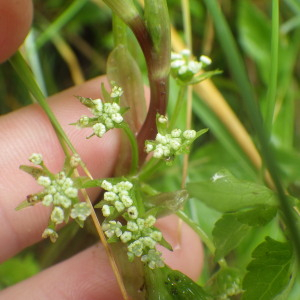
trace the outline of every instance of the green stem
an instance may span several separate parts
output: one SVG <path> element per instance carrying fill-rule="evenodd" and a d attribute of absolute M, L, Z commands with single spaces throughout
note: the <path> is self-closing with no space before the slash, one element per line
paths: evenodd
<path fill-rule="evenodd" d="M 151 159 L 147 162 L 146 163 L 141 169 L 140 173 L 138 173 L 138 176 L 141 181 L 143 181 L 150 177 L 164 162 L 163 160 L 160 160 L 153 157 L 151 157 Z"/>
<path fill-rule="evenodd" d="M 212 254 L 216 253 L 215 252 L 215 247 L 205 232 L 193 221 L 181 210 L 180 210 L 175 214 L 180 218 L 194 230 L 200 237 L 202 241 L 207 247 Z"/>
<path fill-rule="evenodd" d="M 273 0 L 272 5 L 272 26 L 271 47 L 270 70 L 269 74 L 270 74 L 268 87 L 266 117 L 265 121 L 267 132 L 270 136 L 271 135 L 274 113 L 276 102 L 277 81 L 278 73 L 278 61 L 279 27 L 279 4 L 278 0 Z"/>
<path fill-rule="evenodd" d="M 62 128 L 48 104 L 42 92 L 36 82 L 33 76 L 31 71 L 21 54 L 18 51 L 9 61 L 21 79 L 24 83 L 27 89 L 31 92 L 33 96 L 44 110 L 51 122 L 53 126 L 62 145 L 66 143 L 73 153 L 77 153 L 75 149 Z M 63 146 L 64 151 L 67 149 Z"/>
<path fill-rule="evenodd" d="M 43 46 L 46 42 L 59 32 L 59 30 L 69 22 L 83 7 L 88 1 L 89 0 L 75 0 L 55 21 L 50 24 L 47 28 L 36 40 L 36 42 L 35 47 L 38 49 Z"/>
<path fill-rule="evenodd" d="M 123 127 L 122 125 L 122 128 L 127 136 L 131 145 L 132 151 L 131 167 L 130 172 L 131 175 L 136 173 L 138 170 L 138 166 L 139 152 L 137 143 L 136 138 L 134 134 L 127 124 L 125 123 Z"/>
<path fill-rule="evenodd" d="M 170 121 L 169 126 L 171 129 L 174 128 L 175 125 L 177 120 L 180 113 L 180 111 L 184 102 L 184 97 L 186 90 L 186 86 L 180 85 L 180 86 L 176 102 L 174 110 L 172 113 L 172 116 Z"/>

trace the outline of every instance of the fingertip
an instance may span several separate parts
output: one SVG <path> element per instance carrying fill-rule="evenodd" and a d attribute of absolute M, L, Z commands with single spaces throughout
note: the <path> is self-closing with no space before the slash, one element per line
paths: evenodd
<path fill-rule="evenodd" d="M 158 220 L 157 225 L 162 232 L 164 237 L 171 245 L 173 249 L 172 252 L 161 246 L 159 246 L 159 250 L 162 252 L 165 259 L 165 263 L 175 270 L 178 270 L 190 277 L 191 279 L 196 280 L 198 279 L 201 272 L 203 266 L 204 256 L 204 252 L 202 244 L 199 237 L 192 228 L 185 223 L 180 220 L 177 216 L 173 215 Z"/>
<path fill-rule="evenodd" d="M 31 0 L 0 0 L 0 63 L 4 61 L 10 57 L 18 48 L 22 43 L 27 35 L 32 21 L 33 11 L 33 6 Z"/>

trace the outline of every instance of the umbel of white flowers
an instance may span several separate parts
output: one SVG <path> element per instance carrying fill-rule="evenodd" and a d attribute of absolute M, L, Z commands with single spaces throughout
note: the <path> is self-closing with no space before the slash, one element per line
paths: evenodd
<path fill-rule="evenodd" d="M 55 230 L 56 226 L 64 222 L 67 222 L 70 217 L 77 221 L 81 225 L 91 213 L 91 210 L 87 203 L 79 201 L 78 194 L 78 189 L 74 186 L 74 182 L 72 178 L 68 177 L 64 171 L 62 171 L 57 174 L 53 174 L 45 167 L 42 155 L 34 152 L 29 159 L 33 164 L 41 166 L 41 175 L 37 177 L 37 183 L 43 187 L 43 190 L 37 194 L 31 195 L 31 199 L 36 199 L 35 203 L 40 202 L 47 207 L 52 206 L 48 228 L 46 228 L 41 237 L 45 238 L 50 237 L 51 241 L 55 242 L 58 236 Z M 78 166 L 80 161 L 79 156 L 75 155 L 70 158 L 69 163 L 71 170 Z"/>
<path fill-rule="evenodd" d="M 145 151 L 148 153 L 153 152 L 153 157 L 166 160 L 167 162 L 171 163 L 175 156 L 185 153 L 189 153 L 189 148 L 195 139 L 202 133 L 198 133 L 194 130 L 187 130 L 183 131 L 179 129 L 168 130 L 168 120 L 166 116 L 158 115 L 157 118 L 157 124 L 158 132 L 156 136 L 155 140 L 147 140 L 145 143 Z"/>
<path fill-rule="evenodd" d="M 121 87 L 114 85 L 111 92 L 109 96 L 110 97 L 109 101 L 104 102 L 102 99 L 89 99 L 91 98 L 78 97 L 81 102 L 82 103 L 89 108 L 93 115 L 93 117 L 83 116 L 75 123 L 72 125 L 76 125 L 81 128 L 92 127 L 93 133 L 87 138 L 89 138 L 95 135 L 101 138 L 105 133 L 111 129 L 116 128 L 123 122 L 123 115 L 127 109 L 121 108 L 119 104 L 123 91 Z"/>
<path fill-rule="evenodd" d="M 172 52 L 171 55 L 171 72 L 174 77 L 180 79 L 180 80 L 185 82 L 191 80 L 194 76 L 200 72 L 200 70 L 207 66 L 211 64 L 211 60 L 208 56 L 202 55 L 200 57 L 198 62 L 196 59 L 191 59 L 191 52 L 189 49 L 185 49 L 178 53 Z"/>
<path fill-rule="evenodd" d="M 149 215 L 144 218 L 139 216 L 138 210 L 135 204 L 134 187 L 130 181 L 121 181 L 116 184 L 113 184 L 105 179 L 100 186 L 106 191 L 104 194 L 104 198 L 98 207 L 102 207 L 102 213 L 107 219 L 102 223 L 102 228 L 110 243 L 111 242 L 122 241 L 120 242 L 127 244 L 127 252 L 129 260 L 131 261 L 136 257 L 140 257 L 142 262 L 146 263 L 151 269 L 159 268 L 165 266 L 160 252 L 156 250 L 156 246 L 162 239 L 162 233 L 156 228 L 154 226 L 156 219 L 153 215 Z M 125 219 L 125 225 L 115 219 L 121 215 Z M 117 217 L 112 220 L 110 219 L 113 215 Z"/>

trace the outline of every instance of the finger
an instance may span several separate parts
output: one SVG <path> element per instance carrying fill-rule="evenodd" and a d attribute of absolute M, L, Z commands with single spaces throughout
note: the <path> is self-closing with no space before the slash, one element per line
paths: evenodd
<path fill-rule="evenodd" d="M 9 0 L 11 1 L 4 0 L 0 0 L 0 63 L 9 58 L 18 48 L 21 44 L 25 38 L 29 30 L 31 24 L 33 11 L 32 6 L 32 0 Z"/>
<path fill-rule="evenodd" d="M 117 300 L 122 299 L 120 292 L 104 251 L 102 247 L 98 245 L 90 248 L 64 262 L 61 263 L 29 279 L 3 291 L 0 295 L 4 299 L 33 299 L 31 300 L 40 299 L 70 299 L 75 300 L 90 299 L 112 299 Z M 183 224 L 182 229 L 182 240 L 178 248 L 178 237 L 172 232 L 178 223 L 178 219 L 173 216 L 165 218 L 160 222 L 167 225 L 162 229 L 165 236 L 175 249 L 173 253 L 168 250 L 165 254 L 167 263 L 191 277 L 197 280 L 202 262 L 203 256 L 201 245 L 197 236 L 187 225 Z"/>
<path fill-rule="evenodd" d="M 29 195 L 41 190 L 32 177 L 19 169 L 20 164 L 28 164 L 28 157 L 34 152 L 42 153 L 46 164 L 50 170 L 56 173 L 63 167 L 64 155 L 54 131 L 45 113 L 36 105 L 32 105 L 0 118 L 0 139 L 1 143 L 0 160 L 0 207 L 0 219 L 1 223 L 0 230 L 1 242 L 6 247 L 0 247 L 0 260 L 4 260 L 13 255 L 25 247 L 38 241 L 47 225 L 49 214 L 49 208 L 39 205 L 15 212 L 15 207 Z M 79 95 L 98 99 L 102 79 L 98 78 L 54 96 L 48 99 L 52 109 L 88 168 L 94 176 L 98 178 L 110 176 L 115 164 L 118 154 L 118 134 L 113 129 L 100 139 L 95 137 L 86 141 L 86 136 L 90 134 L 90 129 L 80 130 L 69 124 L 77 120 L 82 114 L 86 114 L 87 110 L 73 95 Z"/>

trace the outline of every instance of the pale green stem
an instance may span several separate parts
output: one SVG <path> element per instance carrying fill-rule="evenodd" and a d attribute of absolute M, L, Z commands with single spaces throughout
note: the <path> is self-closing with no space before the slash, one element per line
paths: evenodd
<path fill-rule="evenodd" d="M 138 170 L 138 166 L 139 152 L 136 138 L 134 134 L 127 124 L 125 126 L 125 123 L 123 127 L 122 125 L 122 128 L 126 134 L 128 138 L 131 145 L 132 151 L 132 157 L 130 173 L 131 175 L 136 173 Z"/>
<path fill-rule="evenodd" d="M 184 96 L 187 89 L 187 87 L 183 85 L 180 85 L 178 95 L 176 101 L 175 107 L 173 113 L 172 111 L 172 115 L 169 126 L 172 130 L 176 124 L 177 119 L 179 114 L 180 114 L 181 109 L 184 102 Z"/>
<path fill-rule="evenodd" d="M 273 0 L 272 5 L 272 24 L 271 47 L 270 68 L 269 73 L 270 75 L 269 80 L 267 98 L 267 106 L 265 124 L 266 124 L 267 134 L 271 135 L 272 129 L 272 125 L 273 121 L 276 102 L 277 84 L 278 68 L 279 34 L 279 0 Z"/>
<path fill-rule="evenodd" d="M 67 24 L 83 7 L 88 1 L 89 0 L 75 0 L 57 19 L 50 24 L 47 28 L 36 40 L 36 48 L 38 49 L 41 47 L 49 40 L 61 30 L 61 28 Z"/>
<path fill-rule="evenodd" d="M 204 244 L 205 244 L 211 253 L 212 254 L 214 255 L 215 251 L 215 247 L 214 245 L 208 236 L 199 226 L 199 225 L 192 220 L 181 210 L 179 210 L 176 214 L 176 215 L 192 228 L 199 236 Z"/>

